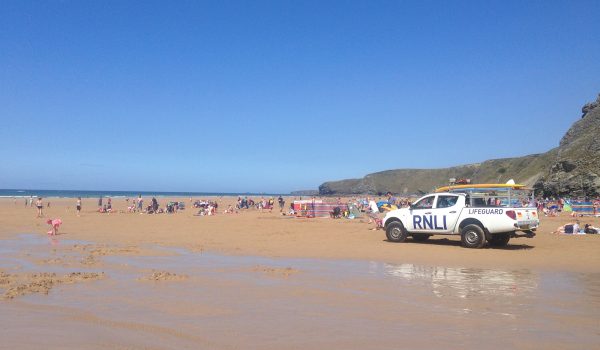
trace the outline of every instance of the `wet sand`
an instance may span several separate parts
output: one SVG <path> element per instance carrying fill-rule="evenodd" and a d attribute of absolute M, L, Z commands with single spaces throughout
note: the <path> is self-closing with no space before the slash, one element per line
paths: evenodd
<path fill-rule="evenodd" d="M 149 349 L 179 348 L 308 349 L 471 348 L 594 348 L 600 341 L 600 272 L 598 252 L 600 236 L 559 236 L 549 233 L 571 217 L 544 218 L 537 238 L 512 240 L 506 249 L 464 249 L 456 238 L 433 238 L 430 243 L 387 243 L 383 231 L 369 231 L 372 225 L 356 220 L 297 219 L 266 212 L 250 211 L 239 214 L 197 218 L 190 209 L 170 216 L 123 213 L 101 214 L 94 212 L 96 200 L 85 200 L 81 218 L 76 216 L 72 199 L 53 199 L 44 219 L 35 218 L 35 210 L 6 199 L 0 201 L 0 322 L 6 326 L 0 331 L 5 348 L 118 348 Z M 64 223 L 58 236 L 48 238 L 46 218 L 60 217 Z M 116 199 L 112 207 L 125 210 L 125 201 Z M 598 219 L 581 219 L 600 227 Z M 234 198 L 223 198 L 221 208 Z"/>
<path fill-rule="evenodd" d="M 103 255 L 94 266 L 78 263 L 86 253 L 77 247 L 83 243 L 64 240 L 52 246 L 46 238 L 35 235 L 22 235 L 13 240 L 5 240 L 0 261 L 0 266 L 11 273 L 25 275 L 34 269 L 57 275 L 84 274 L 103 277 L 74 284 L 57 284 L 47 294 L 34 291 L 0 302 L 3 344 L 7 348 L 34 349 L 82 348 L 181 349 L 209 348 L 214 349 L 387 349 L 400 347 L 458 349 L 483 347 L 487 349 L 526 348 L 568 349 L 594 348 L 600 340 L 598 317 L 600 310 L 600 277 L 598 273 L 543 272 L 526 269 L 483 269 L 399 264 L 373 261 L 276 258 L 225 255 L 168 248 L 159 255 Z M 55 258 L 55 263 L 42 262 Z"/>

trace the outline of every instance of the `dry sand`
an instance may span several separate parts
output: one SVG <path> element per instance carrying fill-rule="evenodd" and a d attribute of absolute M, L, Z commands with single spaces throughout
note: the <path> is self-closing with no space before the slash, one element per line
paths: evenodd
<path fill-rule="evenodd" d="M 44 198 L 44 203 L 51 202 L 50 208 L 44 208 L 45 218 L 36 218 L 36 209 L 24 206 L 22 199 L 14 203 L 13 199 L 5 198 L 0 200 L 0 239 L 13 237 L 20 233 L 37 233 L 44 236 L 50 227 L 45 223 L 48 218 L 61 218 L 63 222 L 58 238 L 89 241 L 98 244 L 119 245 L 121 252 L 112 252 L 106 248 L 90 252 L 90 262 L 99 254 L 125 253 L 139 254 L 142 245 L 151 245 L 183 247 L 195 251 L 212 251 L 226 254 L 277 257 L 294 257 L 372 260 L 396 263 L 414 263 L 435 266 L 448 266 L 494 268 L 526 268 L 548 270 L 594 272 L 600 271 L 600 235 L 556 235 L 552 233 L 558 226 L 574 220 L 564 212 L 561 217 L 543 218 L 536 237 L 532 239 L 522 238 L 511 240 L 507 248 L 464 249 L 460 245 L 459 237 L 436 236 L 425 243 L 408 242 L 397 244 L 386 241 L 384 230 L 371 231 L 372 226 L 364 220 L 305 219 L 282 216 L 277 208 L 271 212 L 248 209 L 238 214 L 219 214 L 215 216 L 193 216 L 197 211 L 189 206 L 189 198 L 178 198 L 188 204 L 188 208 L 176 214 L 163 214 L 151 215 L 125 212 L 127 204 L 123 198 L 113 199 L 114 212 L 110 214 L 97 213 L 97 199 L 84 199 L 82 214 L 78 217 L 75 210 L 76 199 Z M 218 198 L 221 213 L 229 204 L 234 204 L 235 197 Z M 600 227 L 600 218 L 580 218 L 581 224 L 590 223 Z M 158 198 L 161 205 L 174 198 Z M 286 198 L 287 204 L 294 198 Z"/>

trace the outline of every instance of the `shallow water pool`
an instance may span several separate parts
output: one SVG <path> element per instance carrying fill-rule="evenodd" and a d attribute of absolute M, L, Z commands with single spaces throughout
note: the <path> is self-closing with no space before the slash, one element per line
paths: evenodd
<path fill-rule="evenodd" d="M 5 348 L 128 348 L 295 349 L 488 348 L 595 348 L 600 342 L 600 275 L 559 272 L 441 267 L 366 261 L 291 259 L 223 255 L 160 247 L 145 247 L 158 253 L 141 255 L 91 243 L 48 238 L 37 235 L 20 235 L 17 239 L 0 241 L 0 269 L 6 273 L 24 275 L 36 272 L 53 272 L 59 275 L 74 272 L 104 272 L 105 278 L 90 282 L 55 285 L 47 294 L 31 293 L 8 300 L 0 300 L 1 337 Z"/>

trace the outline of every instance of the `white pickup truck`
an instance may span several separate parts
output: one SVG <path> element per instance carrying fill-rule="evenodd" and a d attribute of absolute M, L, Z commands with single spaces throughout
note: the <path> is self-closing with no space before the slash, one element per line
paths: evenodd
<path fill-rule="evenodd" d="M 482 248 L 487 241 L 492 246 L 506 246 L 511 238 L 518 237 L 533 237 L 539 224 L 536 208 L 515 206 L 517 201 L 505 198 L 494 192 L 487 192 L 486 197 L 465 191 L 447 192 L 435 193 L 423 196 L 408 208 L 403 208 L 390 211 L 384 216 L 383 223 L 388 241 L 396 242 L 404 242 L 410 235 L 414 241 L 425 241 L 432 235 L 461 235 L 461 240 L 464 247 L 473 248 Z M 524 234 L 517 234 L 520 230 Z"/>

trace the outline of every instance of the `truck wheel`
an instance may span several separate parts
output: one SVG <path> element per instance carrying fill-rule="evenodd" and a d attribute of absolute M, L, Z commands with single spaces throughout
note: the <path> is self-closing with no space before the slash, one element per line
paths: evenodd
<path fill-rule="evenodd" d="M 464 227 L 461 231 L 461 240 L 464 247 L 471 248 L 482 248 L 486 241 L 485 234 L 483 230 L 479 225 L 471 224 Z"/>
<path fill-rule="evenodd" d="M 503 247 L 507 245 L 510 239 L 510 234 L 508 233 L 501 233 L 497 234 L 494 234 L 489 241 L 489 245 L 496 247 Z"/>
<path fill-rule="evenodd" d="M 422 242 L 427 241 L 430 237 L 430 235 L 426 234 L 422 234 L 414 233 L 416 234 L 412 234 L 413 240 L 416 242 Z"/>
<path fill-rule="evenodd" d="M 386 230 L 386 235 L 388 240 L 392 242 L 404 242 L 408 235 L 408 233 L 401 222 L 397 221 L 395 221 L 387 225 Z"/>

